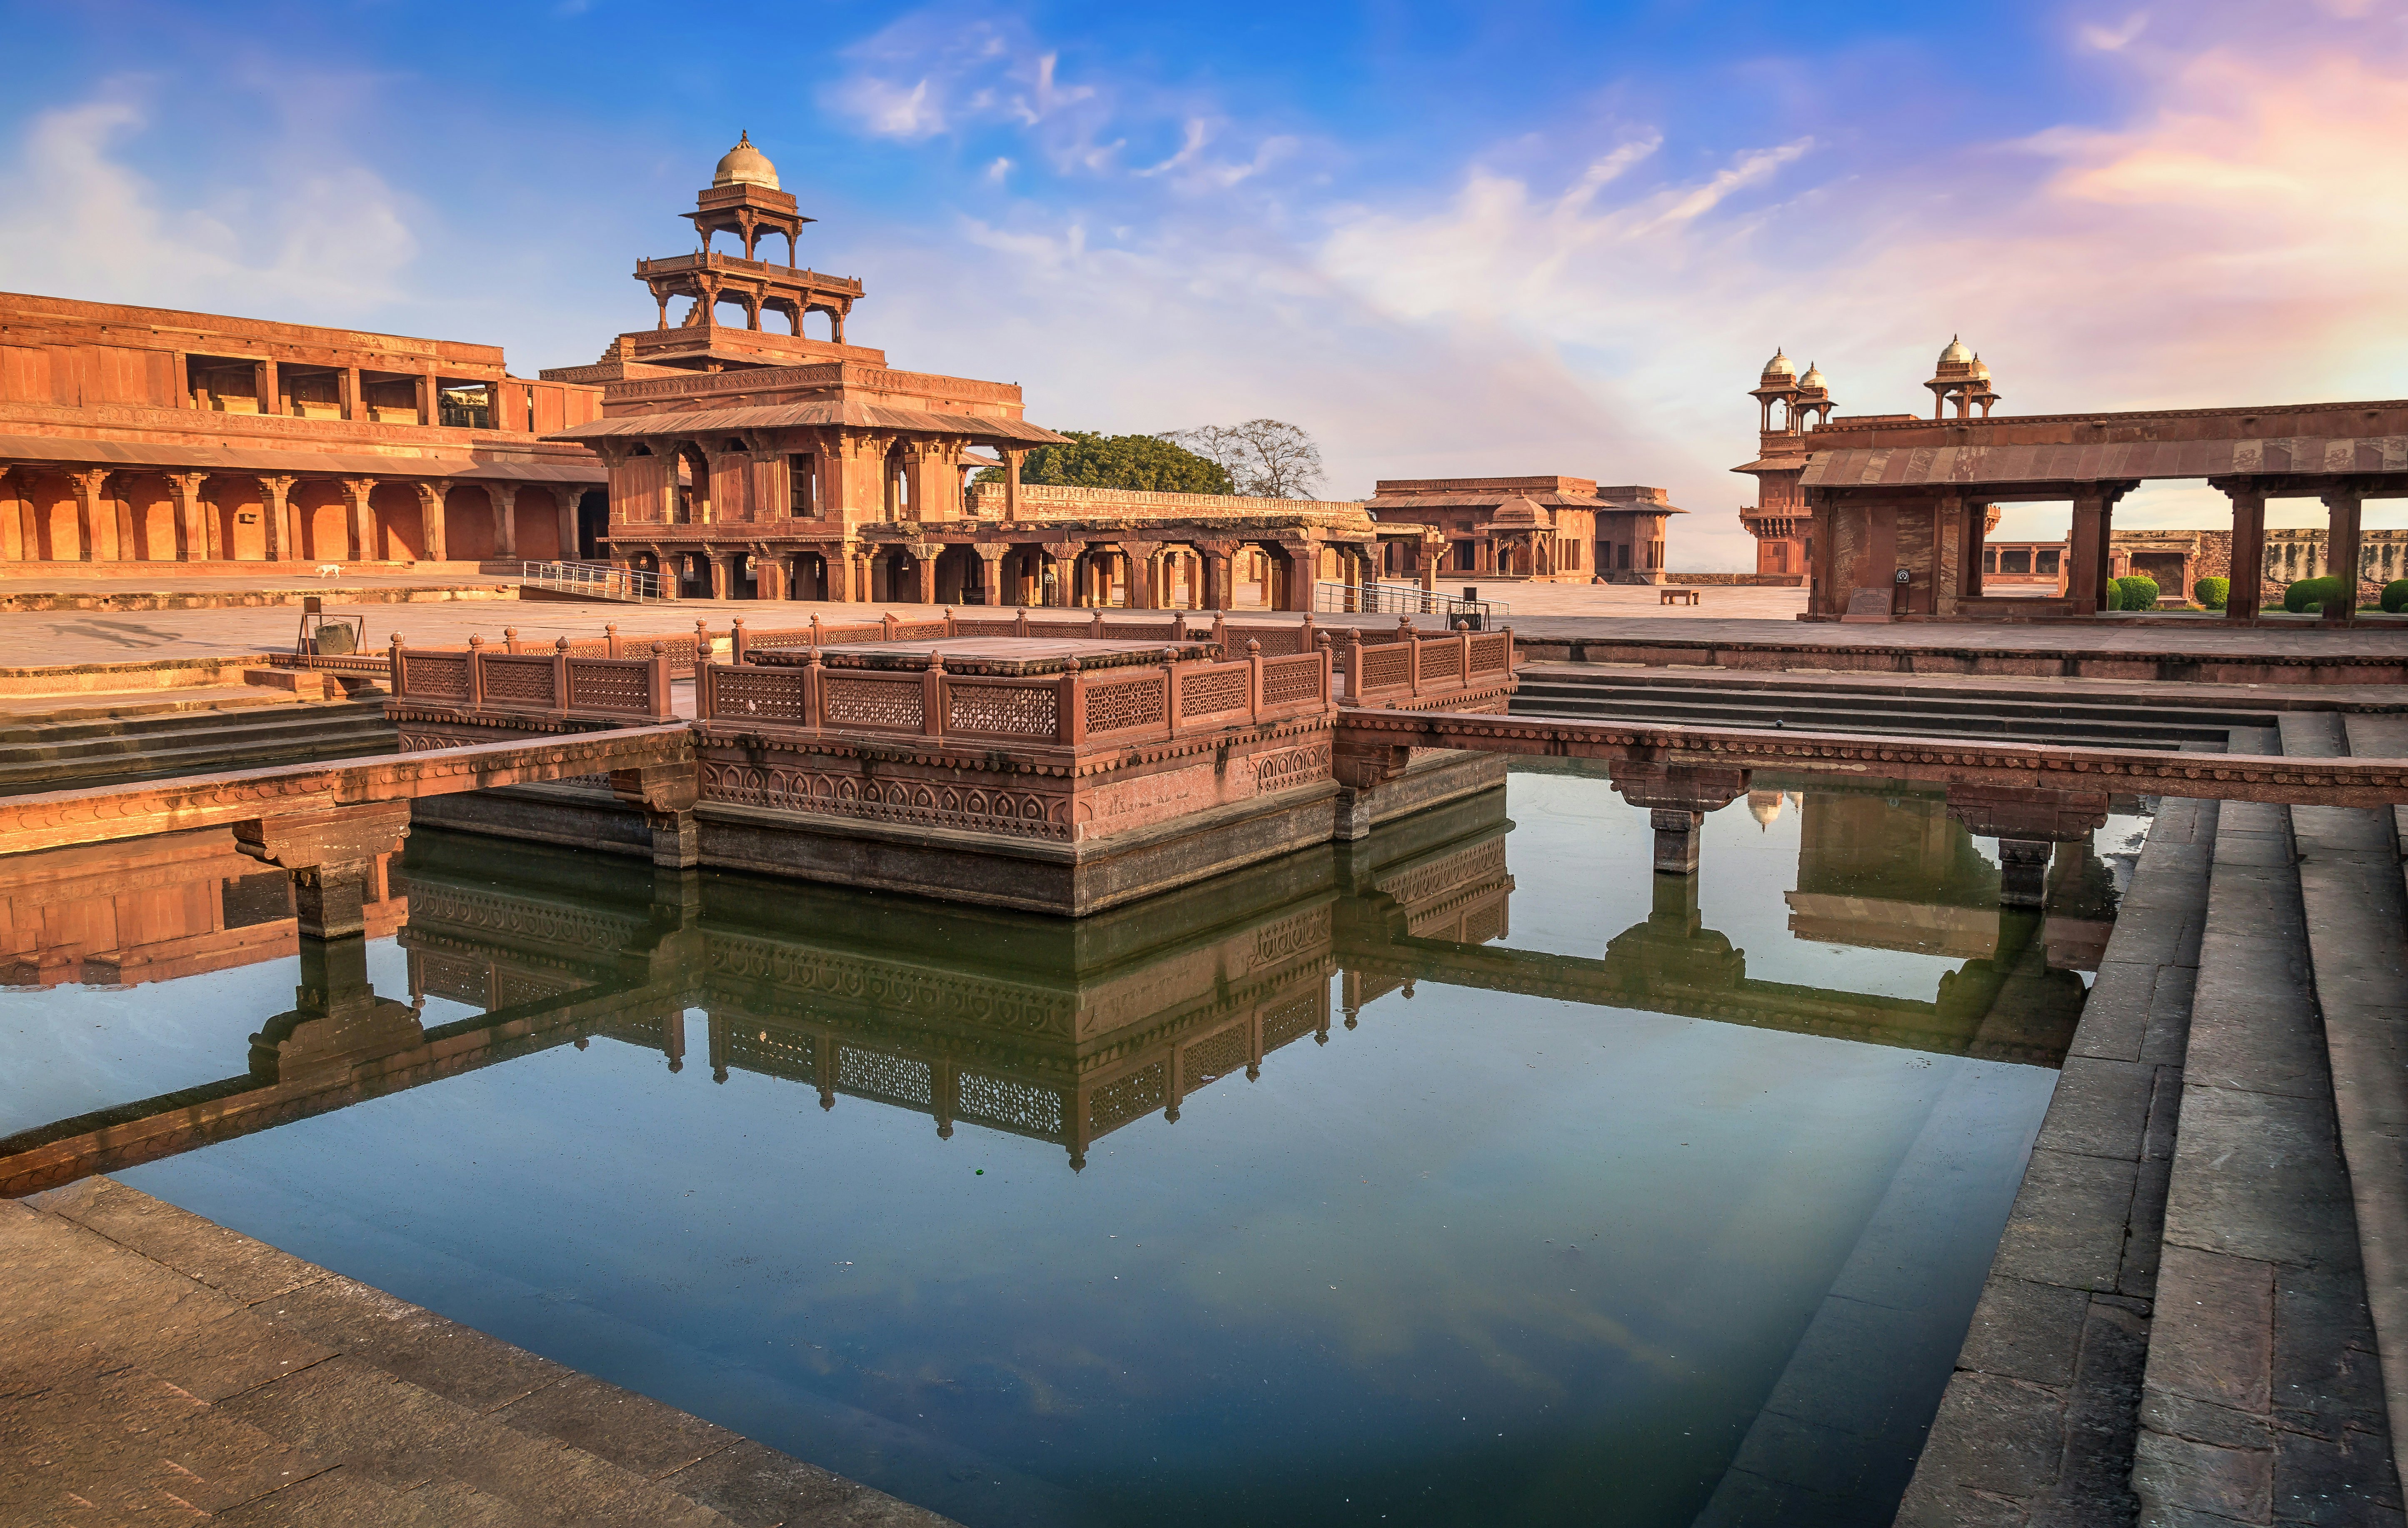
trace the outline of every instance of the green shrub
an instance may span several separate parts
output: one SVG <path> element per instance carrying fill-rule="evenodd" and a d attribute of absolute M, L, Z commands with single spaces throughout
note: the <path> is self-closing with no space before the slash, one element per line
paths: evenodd
<path fill-rule="evenodd" d="M 2385 584 L 2379 597 L 2379 608 L 2387 613 L 2401 613 L 2408 608 L 2408 579 L 2397 579 Z"/>
<path fill-rule="evenodd" d="M 2196 581 L 2193 590 L 2193 599 L 2205 609 L 2219 610 L 2226 608 L 2229 593 L 2229 579 L 2225 578 L 2210 577 Z"/>
<path fill-rule="evenodd" d="M 2155 580 L 2144 576 L 2128 576 L 2113 579 L 2113 585 L 2116 594 L 2114 608 L 2129 611 L 2154 609 L 2159 595 L 2159 589 Z"/>
<path fill-rule="evenodd" d="M 2328 576 L 2295 581 L 2286 588 L 2284 596 L 2284 608 L 2292 613 L 2303 613 L 2321 610 L 2327 604 L 2337 604 L 2348 597 L 2343 578 Z"/>

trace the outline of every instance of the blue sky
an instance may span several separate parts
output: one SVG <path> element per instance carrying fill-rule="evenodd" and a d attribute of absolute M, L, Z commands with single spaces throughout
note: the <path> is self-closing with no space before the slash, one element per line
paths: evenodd
<path fill-rule="evenodd" d="M 1149 431 L 1268 414 L 1304 424 L 1325 443 L 1332 495 L 1361 495 L 1377 477 L 1542 471 L 1664 485 L 1695 515 L 1673 537 L 1676 566 L 1739 567 L 1755 407 L 1743 393 L 1774 344 L 1824 365 L 1844 413 L 1916 409 L 1936 350 L 1960 331 L 1990 362 L 2011 411 L 2396 396 L 2408 306 L 2389 274 L 2408 214 L 2398 141 L 2408 125 L 2408 7 L 2372 0 L 1985 7 L 1639 4 L 1620 6 L 656 6 L 576 1 L 527 7 L 0 5 L 15 84 L 0 110 L 0 287 L 501 342 L 518 372 L 591 360 L 613 333 L 652 321 L 632 260 L 692 247 L 681 212 L 738 130 L 747 128 L 813 216 L 802 258 L 867 283 L 848 335 L 907 367 L 1023 382 L 1031 418 L 1056 427 Z M 2222 511 L 2178 493 L 2151 495 L 2119 519 L 2204 523 Z"/>

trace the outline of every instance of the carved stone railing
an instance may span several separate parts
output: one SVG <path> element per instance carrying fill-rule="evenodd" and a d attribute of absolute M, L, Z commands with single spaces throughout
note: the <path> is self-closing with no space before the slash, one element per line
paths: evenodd
<path fill-rule="evenodd" d="M 1268 659 L 1256 650 L 1240 659 L 1206 659 L 1083 669 L 1073 658 L 1054 673 L 1021 676 L 948 672 L 938 653 L 919 671 L 825 665 L 815 653 L 801 665 L 706 664 L 698 673 L 696 720 L 741 725 L 1040 745 L 1140 744 L 1322 712 L 1332 701 L 1332 676 L 1327 650 Z"/>
<path fill-rule="evenodd" d="M 1422 633 L 1402 622 L 1395 632 L 1348 632 L 1340 664 L 1345 678 L 1340 698 L 1349 706 L 1417 707 L 1438 700 L 1512 690 L 1517 658 L 1511 627 L 1490 632 Z"/>
<path fill-rule="evenodd" d="M 1301 623 L 1233 624 L 1217 612 L 1209 623 L 1178 611 L 1156 615 L 1093 610 L 1084 615 L 1045 608 L 1016 610 L 1012 615 L 966 615 L 948 607 L 940 617 L 913 621 L 887 613 L 875 621 L 828 622 L 814 614 L 808 625 L 753 630 L 740 617 L 734 621 L 730 644 L 730 661 L 740 664 L 757 651 L 862 643 L 967 637 L 1043 637 L 1095 640 L 1180 641 L 1208 640 L 1221 645 L 1226 654 L 1240 650 L 1247 640 L 1258 641 L 1265 656 L 1283 656 L 1313 651 L 1319 631 L 1309 613 Z M 1384 631 L 1366 640 L 1395 640 Z"/>
<path fill-rule="evenodd" d="M 390 681 L 394 701 L 483 711 L 615 720 L 633 724 L 671 720 L 674 662 L 666 641 L 655 641 L 646 655 L 580 655 L 577 644 L 563 636 L 548 650 L 522 651 L 514 636 L 508 647 L 496 652 L 475 635 L 463 650 L 409 650 L 396 635 L 389 650 Z M 614 650 L 622 645 L 614 633 L 607 646 Z"/>

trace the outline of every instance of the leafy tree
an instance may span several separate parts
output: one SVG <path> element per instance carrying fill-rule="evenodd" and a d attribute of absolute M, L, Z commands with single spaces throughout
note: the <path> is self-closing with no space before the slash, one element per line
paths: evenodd
<path fill-rule="evenodd" d="M 1070 445 L 1039 447 L 1029 451 L 1022 463 L 1021 480 L 1027 483 L 1226 495 L 1236 492 L 1230 476 L 1221 465 L 1162 436 L 1143 435 L 1114 436 L 1069 430 Z M 990 466 L 976 475 L 979 482 L 1002 481 L 1002 468 Z"/>
<path fill-rule="evenodd" d="M 1317 488 L 1323 475 L 1320 452 L 1311 435 L 1296 425 L 1260 417 L 1233 426 L 1208 425 L 1167 433 L 1161 437 L 1218 464 L 1238 486 L 1238 491 L 1255 497 L 1305 498 Z"/>

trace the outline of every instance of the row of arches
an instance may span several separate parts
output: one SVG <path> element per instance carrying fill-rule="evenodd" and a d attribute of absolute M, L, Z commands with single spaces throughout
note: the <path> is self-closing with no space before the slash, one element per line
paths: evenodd
<path fill-rule="evenodd" d="M 1169 542 L 1135 555 L 1116 543 L 1083 545 L 1065 557 L 1038 543 L 1010 544 L 991 559 L 966 544 L 941 544 L 924 560 L 909 546 L 861 547 L 847 557 L 823 550 L 632 552 L 629 565 L 666 576 L 680 598 L 826 600 L 1035 607 L 1223 608 L 1305 608 L 1316 565 L 1312 558 L 1275 541 L 1232 543 L 1234 550 L 1208 552 L 1185 542 Z"/>
<path fill-rule="evenodd" d="M 543 561 L 594 556 L 607 527 L 607 497 L 598 492 L 532 485 L 518 486 L 506 528 L 498 513 L 500 496 L 477 484 L 452 485 L 443 493 L 439 527 L 429 524 L 427 507 L 414 481 L 377 481 L 368 490 L 364 523 L 355 521 L 353 494 L 344 479 L 286 479 L 226 473 L 109 472 L 98 484 L 64 471 L 19 467 L 0 477 L 0 560 L 12 563 L 478 561 L 505 556 Z M 284 485 L 280 511 L 274 487 Z"/>

